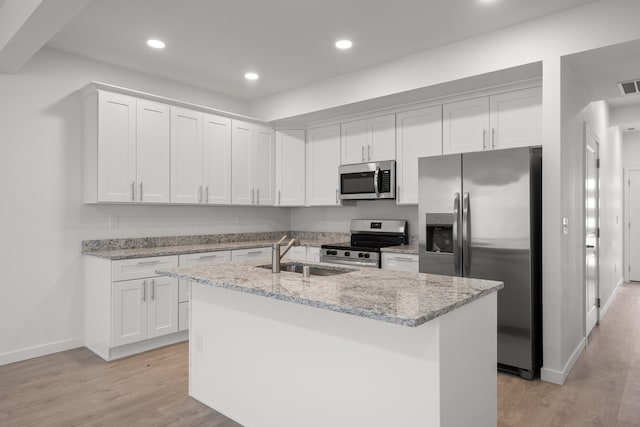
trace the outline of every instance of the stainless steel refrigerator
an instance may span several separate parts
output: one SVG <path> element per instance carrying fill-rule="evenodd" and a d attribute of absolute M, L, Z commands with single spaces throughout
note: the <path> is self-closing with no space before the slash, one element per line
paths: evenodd
<path fill-rule="evenodd" d="M 498 368 L 516 373 L 524 378 L 532 379 L 542 364 L 541 256 L 542 148 L 516 148 L 424 158 L 419 158 L 419 234 L 420 272 L 504 281 L 504 288 L 498 292 Z"/>

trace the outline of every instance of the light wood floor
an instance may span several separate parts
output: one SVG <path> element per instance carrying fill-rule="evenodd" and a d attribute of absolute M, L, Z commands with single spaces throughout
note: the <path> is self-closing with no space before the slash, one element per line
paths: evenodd
<path fill-rule="evenodd" d="M 0 367 L 0 426 L 203 426 L 230 427 L 239 425 L 187 396 L 187 345 L 183 343 L 106 364 L 87 349 L 78 349 Z M 592 332 L 587 348 L 580 358 L 564 386 L 536 381 L 531 382 L 503 374 L 498 375 L 499 426 L 617 426 L 621 427 L 640 426 L 640 285 L 624 285 L 601 325 Z"/>

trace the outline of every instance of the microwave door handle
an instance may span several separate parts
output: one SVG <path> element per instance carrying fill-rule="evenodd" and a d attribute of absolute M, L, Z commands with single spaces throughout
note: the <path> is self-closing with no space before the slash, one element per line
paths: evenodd
<path fill-rule="evenodd" d="M 454 262 L 454 266 L 455 274 L 459 276 L 461 275 L 460 268 L 460 250 L 458 222 L 460 211 L 460 193 L 455 193 L 454 198 L 453 214 L 452 233 L 453 252 Z"/>
<path fill-rule="evenodd" d="M 374 173 L 374 190 L 376 194 L 377 197 L 380 197 L 379 184 L 379 179 L 380 167 L 376 167 L 376 169 Z"/>

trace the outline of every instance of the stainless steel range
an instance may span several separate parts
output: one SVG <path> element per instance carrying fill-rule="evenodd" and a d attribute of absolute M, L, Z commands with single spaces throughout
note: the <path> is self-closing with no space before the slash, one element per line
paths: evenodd
<path fill-rule="evenodd" d="M 406 220 L 351 220 L 351 242 L 321 245 L 320 261 L 332 263 L 380 268 L 381 264 L 380 248 L 399 245 L 408 244 L 408 228 Z"/>

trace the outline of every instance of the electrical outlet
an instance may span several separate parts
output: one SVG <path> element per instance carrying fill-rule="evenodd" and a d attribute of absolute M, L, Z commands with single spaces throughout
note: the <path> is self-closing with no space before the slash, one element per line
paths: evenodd
<path fill-rule="evenodd" d="M 198 352 L 202 352 L 203 350 L 203 338 L 202 334 L 195 334 L 195 351 Z"/>
<path fill-rule="evenodd" d="M 112 229 L 118 229 L 119 227 L 119 217 L 115 216 L 109 216 L 109 228 Z"/>

